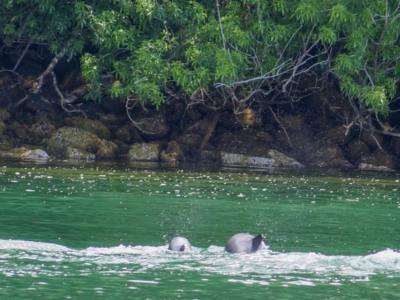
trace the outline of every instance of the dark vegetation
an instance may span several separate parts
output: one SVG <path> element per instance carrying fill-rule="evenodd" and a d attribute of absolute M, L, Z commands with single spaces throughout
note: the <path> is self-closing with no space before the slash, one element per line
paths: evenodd
<path fill-rule="evenodd" d="M 3 0 L 0 4 L 0 104 L 3 108 L 0 118 L 1 147 L 5 149 L 33 145 L 44 147 L 56 156 L 90 158 L 90 153 L 99 158 L 109 158 L 127 154 L 132 144 L 143 142 L 160 142 L 161 159 L 168 161 L 195 160 L 219 161 L 215 152 L 223 151 L 262 156 L 271 148 L 284 152 L 305 164 L 323 167 L 347 167 L 364 165 L 396 168 L 400 149 L 400 0 L 298 0 L 182 1 L 131 0 L 97 1 Z M 71 141 L 75 136 L 88 142 L 84 147 Z"/>

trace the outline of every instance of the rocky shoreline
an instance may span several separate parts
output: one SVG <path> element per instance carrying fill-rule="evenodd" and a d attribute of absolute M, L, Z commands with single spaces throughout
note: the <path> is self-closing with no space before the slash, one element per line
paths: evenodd
<path fill-rule="evenodd" d="M 381 137 L 379 142 L 387 147 L 381 150 L 371 136 L 358 132 L 347 133 L 345 126 L 325 120 L 317 120 L 326 124 L 318 126 L 307 120 L 307 114 L 286 113 L 280 116 L 280 125 L 270 117 L 264 115 L 261 121 L 243 119 L 246 115 L 238 118 L 228 112 L 223 112 L 215 123 L 212 113 L 206 110 L 194 109 L 187 111 L 178 106 L 171 105 L 162 111 L 138 110 L 133 124 L 122 109 L 114 111 L 92 103 L 88 111 L 88 117 L 77 115 L 70 115 L 53 107 L 44 109 L 33 106 L 14 110 L 6 107 L 0 108 L 0 159 L 44 161 L 57 159 L 79 161 L 114 160 L 149 162 L 160 162 L 176 168 L 183 163 L 201 163 L 215 166 L 273 170 L 278 169 L 297 169 L 318 168 L 392 172 L 399 169 L 400 139 L 385 140 Z"/>

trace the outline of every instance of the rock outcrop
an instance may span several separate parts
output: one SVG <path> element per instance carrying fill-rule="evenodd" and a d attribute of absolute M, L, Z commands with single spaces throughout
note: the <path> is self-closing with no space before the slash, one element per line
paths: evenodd
<path fill-rule="evenodd" d="M 49 155 L 44 150 L 40 149 L 28 149 L 24 147 L 18 147 L 20 148 L 15 148 L 5 151 L 0 151 L 0 158 L 7 159 L 21 160 L 40 161 L 46 161 L 49 159 Z"/>
<path fill-rule="evenodd" d="M 358 168 L 359 170 L 368 171 L 378 171 L 391 172 L 395 170 L 399 165 L 399 164 L 398 160 L 394 157 L 382 151 L 378 150 L 374 152 L 367 156 L 362 157 L 359 164 L 358 163 Z"/>
<path fill-rule="evenodd" d="M 70 117 L 65 119 L 65 124 L 70 127 L 75 127 L 93 133 L 99 137 L 100 138 L 105 139 L 109 139 L 110 137 L 110 130 L 101 122 L 100 121 L 82 117 Z"/>
<path fill-rule="evenodd" d="M 133 144 L 130 148 L 128 155 L 128 159 L 131 161 L 151 161 L 155 162 L 159 161 L 160 157 L 161 144 L 155 142 L 151 142 L 149 143 L 139 143 Z"/>
<path fill-rule="evenodd" d="M 144 117 L 139 117 L 135 120 L 140 128 L 139 130 L 141 134 L 142 135 L 149 139 L 153 139 L 162 138 L 166 137 L 169 132 L 169 127 L 167 123 L 166 118 L 160 113 L 158 113 L 153 115 Z"/>
<path fill-rule="evenodd" d="M 117 146 L 112 142 L 101 139 L 96 135 L 88 131 L 73 127 L 62 127 L 55 132 L 48 141 L 48 151 L 55 156 L 59 158 L 71 158 L 75 159 L 81 156 L 84 157 L 93 157 L 89 154 L 95 155 L 96 158 L 112 158 L 116 155 Z"/>
<path fill-rule="evenodd" d="M 262 156 L 266 153 L 271 149 L 272 137 L 269 133 L 263 131 L 259 131 L 250 129 L 247 129 L 236 132 L 223 134 L 218 141 L 218 149 L 222 152 L 235 153 L 248 155 L 253 156 Z"/>
<path fill-rule="evenodd" d="M 183 160 L 184 158 L 181 148 L 177 142 L 176 141 L 172 141 L 168 143 L 167 148 L 161 151 L 160 155 L 160 159 L 161 161 L 169 164 L 169 165 L 176 166 L 179 162 Z"/>
<path fill-rule="evenodd" d="M 225 152 L 221 152 L 221 160 L 222 166 L 229 167 L 240 167 L 247 168 L 266 169 L 271 170 L 279 168 L 286 169 L 297 169 L 305 167 L 293 158 L 289 157 L 282 153 L 276 150 L 271 149 L 263 156 L 251 156 L 243 154 Z"/>

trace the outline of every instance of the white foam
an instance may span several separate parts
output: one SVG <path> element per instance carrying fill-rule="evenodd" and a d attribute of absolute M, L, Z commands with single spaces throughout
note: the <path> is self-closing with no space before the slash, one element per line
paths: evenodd
<path fill-rule="evenodd" d="M 80 251 L 81 253 L 89 256 L 108 255 L 125 255 L 127 254 L 138 255 L 149 254 L 147 255 L 165 253 L 168 247 L 166 246 L 160 246 L 156 247 L 148 246 L 130 246 L 121 245 L 113 247 L 106 248 L 108 247 L 90 247 L 84 250 Z"/>
<path fill-rule="evenodd" d="M 266 249 L 253 254 L 229 254 L 225 252 L 223 247 L 211 246 L 207 249 L 193 248 L 193 252 L 181 253 L 167 250 L 167 246 L 137 246 L 121 245 L 113 247 L 91 247 L 81 250 L 75 250 L 58 244 L 16 240 L 0 240 L 0 258 L 3 262 L 0 266 L 0 273 L 7 274 L 31 274 L 36 273 L 51 274 L 61 274 L 68 271 L 57 267 L 59 262 L 77 264 L 81 274 L 89 274 L 93 272 L 102 272 L 106 274 L 119 274 L 145 273 L 150 269 L 160 269 L 168 271 L 214 273 L 228 276 L 231 282 L 237 281 L 246 284 L 268 284 L 278 278 L 290 285 L 313 285 L 318 282 L 340 285 L 342 280 L 358 281 L 363 280 L 369 280 L 370 276 L 381 274 L 394 277 L 400 277 L 400 252 L 390 249 L 362 256 L 328 255 L 310 252 L 291 252 L 287 253 L 275 252 Z M 23 262 L 29 258 L 31 262 L 28 266 Z"/>
<path fill-rule="evenodd" d="M 41 242 L 30 241 L 18 240 L 0 240 L 0 250 L 14 250 L 37 251 L 58 252 L 62 252 L 71 251 L 71 249 L 57 244 Z"/>

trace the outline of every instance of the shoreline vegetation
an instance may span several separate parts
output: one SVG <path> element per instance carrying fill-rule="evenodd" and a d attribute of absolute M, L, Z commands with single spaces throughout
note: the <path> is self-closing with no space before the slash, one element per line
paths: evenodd
<path fill-rule="evenodd" d="M 400 1 L 359 1 L 353 0 L 323 1 L 301 0 L 181 1 L 177 0 L 158 2 L 151 0 L 105 2 L 101 1 L 6 1 L 0 2 L 0 159 L 43 160 L 59 159 L 89 161 L 102 160 L 161 162 L 171 166 L 178 166 L 185 163 L 203 163 L 221 166 L 263 169 L 308 169 L 315 168 L 378 171 L 400 170 Z"/>

